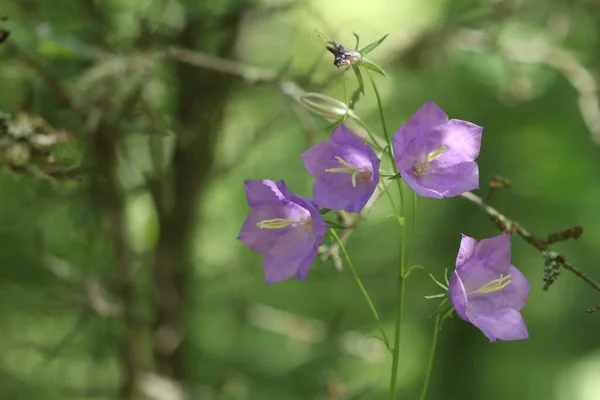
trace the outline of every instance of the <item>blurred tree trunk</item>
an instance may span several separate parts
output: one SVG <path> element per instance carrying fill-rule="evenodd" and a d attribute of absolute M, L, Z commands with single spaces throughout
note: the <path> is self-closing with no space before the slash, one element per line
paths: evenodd
<path fill-rule="evenodd" d="M 131 253 L 127 240 L 125 216 L 125 202 L 124 195 L 120 187 L 117 172 L 117 164 L 119 140 L 121 133 L 119 129 L 119 120 L 127 114 L 129 108 L 124 108 L 122 112 L 117 110 L 118 117 L 113 120 L 112 115 L 108 112 L 102 117 L 98 125 L 91 134 L 88 152 L 90 164 L 91 178 L 90 196 L 97 209 L 101 210 L 108 223 L 110 235 L 112 239 L 112 261 L 114 268 L 114 285 L 123 310 L 122 321 L 123 334 L 120 344 L 122 376 L 120 386 L 120 398 L 124 400 L 137 400 L 137 376 L 140 366 L 137 354 L 138 344 L 139 326 L 134 317 L 134 286 L 132 278 Z M 132 102 L 138 97 L 133 95 Z"/>
<path fill-rule="evenodd" d="M 171 377 L 181 382 L 188 381 L 185 355 L 186 339 L 189 335 L 186 316 L 190 306 L 190 292 L 198 293 L 200 289 L 198 281 L 194 279 L 193 266 L 190 257 L 193 234 L 198 221 L 200 205 L 199 201 L 209 180 L 213 163 L 216 139 L 220 130 L 230 91 L 235 81 L 233 76 L 216 71 L 201 69 L 182 63 L 176 65 L 177 97 L 176 119 L 177 143 L 170 171 L 153 190 L 160 221 L 159 239 L 154 256 L 155 311 L 154 334 L 154 355 L 158 374 Z M 229 58 L 237 37 L 240 12 L 217 17 L 200 16 L 190 19 L 178 39 L 178 45 L 190 49 Z"/>

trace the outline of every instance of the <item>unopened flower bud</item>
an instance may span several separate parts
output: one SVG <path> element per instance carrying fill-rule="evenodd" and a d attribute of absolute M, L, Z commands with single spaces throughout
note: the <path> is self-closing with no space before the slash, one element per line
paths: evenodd
<path fill-rule="evenodd" d="M 337 121 L 345 119 L 348 116 L 353 116 L 352 112 L 346 104 L 338 100 L 319 93 L 306 93 L 301 96 L 301 104 L 312 112 L 325 118 Z"/>

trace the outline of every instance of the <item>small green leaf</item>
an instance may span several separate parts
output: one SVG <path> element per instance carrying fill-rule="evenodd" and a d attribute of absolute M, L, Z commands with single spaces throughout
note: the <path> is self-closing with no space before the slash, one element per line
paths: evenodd
<path fill-rule="evenodd" d="M 448 298 L 446 298 L 440 302 L 434 311 L 429 317 L 431 317 L 435 315 L 446 315 L 448 312 L 448 310 L 453 310 L 452 305 L 449 303 Z"/>
<path fill-rule="evenodd" d="M 387 38 L 389 34 L 387 34 L 375 42 L 369 44 L 359 51 L 363 56 L 367 54 L 373 50 L 377 47 Z"/>
<path fill-rule="evenodd" d="M 325 208 L 321 208 L 320 211 L 320 215 L 324 215 L 331 211 L 331 209 Z"/>
<path fill-rule="evenodd" d="M 455 311 L 454 308 L 452 308 L 446 312 L 441 318 L 439 328 L 440 332 L 442 329 L 442 327 L 444 322 L 447 318 L 451 318 L 454 311 Z"/>
<path fill-rule="evenodd" d="M 363 58 L 360 62 L 359 64 L 365 68 L 372 70 L 384 76 L 388 76 L 387 75 L 383 69 L 376 64 L 369 60 L 365 58 Z"/>
<path fill-rule="evenodd" d="M 342 119 L 335 121 L 331 124 L 326 126 L 325 128 L 325 132 L 330 133 L 331 130 L 337 128 L 337 126 L 345 121 L 345 118 L 342 118 Z"/>
<path fill-rule="evenodd" d="M 364 96 L 365 92 L 364 85 L 364 81 L 362 75 L 362 74 L 358 66 L 359 65 L 354 64 L 356 65 L 352 65 L 352 69 L 354 70 L 359 86 L 360 91 Z"/>
<path fill-rule="evenodd" d="M 446 291 L 448 291 L 448 287 L 443 284 L 436 279 L 432 274 L 429 274 L 430 277 L 438 286 Z"/>
<path fill-rule="evenodd" d="M 332 228 L 342 229 L 346 229 L 346 227 L 342 225 L 332 221 L 328 221 L 326 220 L 327 225 Z"/>
<path fill-rule="evenodd" d="M 420 265 L 413 265 L 409 267 L 405 273 L 404 276 L 405 280 L 410 275 L 413 270 L 418 269 L 423 269 L 424 271 L 424 267 Z"/>
<path fill-rule="evenodd" d="M 390 147 L 389 143 L 388 145 L 385 146 L 378 155 L 378 158 L 382 159 L 385 154 L 389 151 Z M 391 176 L 396 176 L 394 175 L 388 175 Z M 396 179 L 395 177 L 394 179 Z"/>
<path fill-rule="evenodd" d="M 403 226 L 404 224 L 404 218 L 401 217 L 394 214 L 391 214 L 387 217 L 392 217 L 396 219 L 400 226 Z"/>
<path fill-rule="evenodd" d="M 329 44 L 332 40 L 330 37 L 316 29 L 315 30 L 315 31 L 320 40 L 324 42 L 325 44 Z"/>
<path fill-rule="evenodd" d="M 371 335 L 366 338 L 370 339 L 372 339 L 371 338 L 380 340 L 391 353 L 391 349 L 392 351 L 390 344 L 385 341 L 382 337 L 375 335 Z"/>
<path fill-rule="evenodd" d="M 359 44 L 360 40 L 359 35 L 357 33 L 353 32 L 353 36 L 354 35 L 356 39 L 355 50 L 358 51 Z"/>
<path fill-rule="evenodd" d="M 424 298 L 429 300 L 430 299 L 436 299 L 446 297 L 447 295 L 446 293 L 443 293 L 435 295 L 424 296 Z"/>

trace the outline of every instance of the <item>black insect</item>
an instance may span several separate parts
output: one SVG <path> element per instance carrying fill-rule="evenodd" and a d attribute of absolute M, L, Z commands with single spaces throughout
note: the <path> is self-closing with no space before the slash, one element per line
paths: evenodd
<path fill-rule="evenodd" d="M 348 66 L 356 63 L 360 61 L 362 57 L 360 53 L 355 50 L 347 49 L 340 44 L 333 41 L 328 41 L 327 50 L 334 55 L 334 65 L 337 67 L 344 66 Z"/>

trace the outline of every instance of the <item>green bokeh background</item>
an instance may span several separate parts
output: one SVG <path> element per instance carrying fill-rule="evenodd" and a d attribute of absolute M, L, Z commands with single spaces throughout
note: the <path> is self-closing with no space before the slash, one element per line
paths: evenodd
<path fill-rule="evenodd" d="M 539 237 L 577 225 L 585 227 L 582 238 L 553 246 L 581 270 L 600 278 L 598 199 L 600 195 L 600 142 L 594 139 L 594 121 L 586 124 L 581 109 L 596 109 L 594 79 L 600 78 L 600 5 L 592 0 L 554 1 L 413 0 L 327 1 L 306 0 L 278 10 L 282 2 L 255 1 L 241 22 L 232 57 L 243 64 L 277 70 L 287 64 L 285 79 L 300 79 L 310 71 L 310 82 L 327 85 L 322 91 L 340 99 L 357 85 L 352 75 L 337 71 L 314 31 L 319 30 L 351 48 L 356 31 L 364 44 L 389 33 L 388 39 L 369 56 L 387 71 L 388 78 L 376 77 L 383 93 L 387 123 L 395 131 L 426 99 L 432 99 L 451 116 L 485 126 L 480 157 L 481 196 L 495 174 L 511 179 L 513 188 L 498 191 L 489 203 Z M 312 400 L 386 399 L 391 361 L 380 342 L 368 337 L 378 332 L 348 270 L 338 273 L 330 262 L 316 261 L 306 283 L 291 280 L 266 287 L 261 270 L 261 258 L 235 240 L 247 212 L 242 182 L 246 179 L 284 179 L 293 191 L 309 197 L 312 183 L 298 155 L 308 147 L 304 127 L 277 85 L 253 85 L 239 80 L 226 104 L 224 122 L 216 148 L 215 170 L 234 164 L 223 173 L 214 173 L 197 204 L 202 218 L 193 240 L 194 282 L 186 352 L 193 399 Z M 6 170 L 0 173 L 0 399 L 111 399 L 119 397 L 121 321 L 81 309 L 86 287 L 61 280 L 44 268 L 40 259 L 40 236 L 45 251 L 85 277 L 106 284 L 114 274 L 108 233 L 81 183 L 53 184 Z M 78 98 L 92 98 L 95 84 L 88 71 L 113 57 L 115 64 L 135 54 L 148 57 L 169 45 L 191 14 L 209 21 L 249 2 L 229 0 L 0 0 L 0 14 L 9 18 L 0 25 L 11 31 L 10 42 L 0 46 L 0 111 L 40 115 L 57 128 L 77 130 L 84 124 L 59 102 L 38 70 L 27 63 L 24 54 L 31 56 Z M 600 400 L 600 315 L 586 315 L 585 309 L 600 302 L 600 294 L 565 270 L 548 292 L 542 291 L 543 259 L 537 251 L 514 236 L 512 259 L 531 282 L 531 292 L 523 313 L 531 334 L 528 341 L 490 343 L 475 327 L 455 317 L 442 330 L 428 398 L 472 400 L 529 399 Z M 427 273 L 440 277 L 453 266 L 462 233 L 479 239 L 498 234 L 496 227 L 475 205 L 456 197 L 440 201 L 420 198 L 414 260 L 426 269 L 417 271 L 408 279 L 399 376 L 399 399 L 417 399 L 423 379 L 433 323 L 429 316 L 436 305 L 422 296 L 438 293 Z M 136 189 L 148 167 L 148 126 L 168 138 L 173 128 L 174 68 L 166 61 L 154 58 L 148 83 L 159 123 L 123 125 L 130 160 L 120 160 L 119 171 L 126 196 L 129 241 L 137 256 L 133 271 L 138 307 L 149 315 L 150 270 L 145 258 L 155 245 L 158 222 L 149 193 Z M 393 330 L 399 237 L 388 203 L 383 199 L 348 241 L 348 250 L 391 335 Z M 379 118 L 373 93 L 368 89 L 355 111 L 380 134 Z M 61 149 L 61 159 L 78 164 L 84 144 Z M 150 48 L 139 42 L 145 26 L 159 38 Z M 327 122 L 314 117 L 320 141 L 327 139 Z M 567 55 L 567 70 L 547 54 L 552 51 Z M 105 16 L 101 21 L 88 13 L 85 3 L 93 3 Z M 150 353 L 140 355 L 140 370 L 151 370 Z"/>

